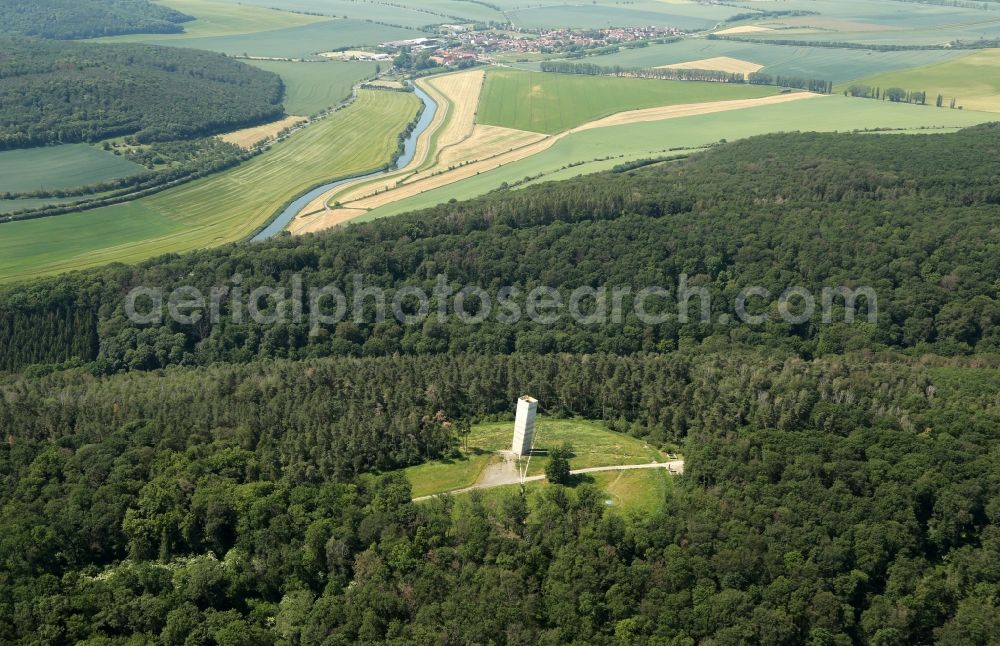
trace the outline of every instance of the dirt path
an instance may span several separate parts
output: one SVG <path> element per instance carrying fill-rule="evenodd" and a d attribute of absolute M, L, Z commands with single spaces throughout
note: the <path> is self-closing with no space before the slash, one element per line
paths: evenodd
<path fill-rule="evenodd" d="M 447 492 L 414 498 L 414 502 L 431 499 L 436 496 L 445 494 L 452 495 L 465 493 L 478 489 L 484 489 L 517 484 L 522 482 L 515 461 L 509 452 L 501 452 L 502 460 L 488 465 L 475 485 Z M 572 475 L 614 471 L 624 471 L 646 469 L 667 469 L 671 474 L 682 475 L 684 471 L 684 460 L 675 460 L 663 463 L 654 463 L 634 465 L 609 466 L 585 468 L 571 471 Z M 544 475 L 525 477 L 523 482 L 532 482 L 544 480 Z"/>

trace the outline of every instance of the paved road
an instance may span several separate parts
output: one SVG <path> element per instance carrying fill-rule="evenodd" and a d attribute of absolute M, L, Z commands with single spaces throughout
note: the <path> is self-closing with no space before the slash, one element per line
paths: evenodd
<path fill-rule="evenodd" d="M 684 460 L 675 460 L 663 463 L 654 463 L 634 465 L 629 465 L 594 467 L 572 470 L 571 475 L 585 474 L 601 472 L 662 468 L 667 469 L 673 474 L 683 474 Z M 507 478 L 501 479 L 494 478 L 487 482 L 479 483 L 470 487 L 444 492 L 448 494 L 457 494 L 466 493 L 473 490 L 490 488 L 501 486 L 517 484 L 522 480 L 514 474 Z M 545 480 L 544 475 L 526 477 L 523 482 L 531 482 Z M 441 494 L 433 494 L 412 499 L 416 502 L 429 499 Z"/>

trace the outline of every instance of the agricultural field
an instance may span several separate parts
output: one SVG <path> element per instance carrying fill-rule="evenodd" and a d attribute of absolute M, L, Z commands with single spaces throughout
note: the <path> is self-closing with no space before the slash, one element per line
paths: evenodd
<path fill-rule="evenodd" d="M 863 50 L 789 46 L 702 39 L 686 39 L 676 43 L 626 50 L 613 54 L 585 58 L 585 62 L 605 66 L 650 68 L 712 58 L 727 57 L 764 66 L 762 72 L 767 74 L 822 79 L 840 83 L 890 71 L 930 65 L 961 57 L 963 52 L 932 50 L 877 52 Z M 527 69 L 538 69 L 537 62 L 518 65 Z"/>
<path fill-rule="evenodd" d="M 774 87 L 602 77 L 492 70 L 488 74 L 481 99 L 477 119 L 478 123 L 549 134 L 556 133 L 617 112 L 660 106 L 765 97 L 776 94 Z"/>
<path fill-rule="evenodd" d="M 204 37 L 175 40 L 157 38 L 147 41 L 153 44 L 170 45 L 202 49 L 224 53 L 231 56 L 244 56 L 266 58 L 323 60 L 315 55 L 338 48 L 378 44 L 384 41 L 416 38 L 427 35 L 420 31 L 387 26 L 354 19 L 329 19 L 302 26 L 278 29 L 258 33 L 213 37 Z"/>
<path fill-rule="evenodd" d="M 883 74 L 866 78 L 860 81 L 861 84 L 884 88 L 894 87 L 927 92 L 929 102 L 933 102 L 938 94 L 943 95 L 945 106 L 955 97 L 957 105 L 969 110 L 1000 112 L 1000 49 L 989 49 L 976 51 L 940 64 Z"/>
<path fill-rule="evenodd" d="M 536 423 L 535 451 L 561 447 L 566 443 L 572 445 L 574 457 L 570 461 L 573 469 L 593 467 L 666 462 L 668 457 L 639 439 L 609 430 L 602 423 L 577 419 L 569 420 L 540 417 Z M 510 449 L 513 422 L 507 421 L 474 425 L 468 439 L 468 450 L 458 459 L 430 462 L 406 469 L 406 474 L 411 483 L 414 498 L 473 486 L 497 451 Z M 543 475 L 549 459 L 544 455 L 533 456 L 527 466 L 527 476 Z M 612 484 L 617 473 L 592 474 Z M 621 487 L 619 491 L 631 498 L 627 488 Z"/>
<path fill-rule="evenodd" d="M 242 0 L 248 4 L 291 11 L 304 12 L 362 21 L 372 21 L 402 26 L 408 28 L 418 28 L 429 25 L 466 20 L 503 20 L 502 15 L 488 7 L 475 3 L 458 0 L 414 0 L 370 1 L 360 2 L 353 0 Z"/>
<path fill-rule="evenodd" d="M 279 74 L 285 85 L 284 107 L 287 115 L 312 116 L 336 105 L 350 96 L 352 87 L 358 82 L 370 78 L 375 74 L 376 64 L 371 62 L 299 62 L 254 60 L 248 62 L 256 67 Z"/>
<path fill-rule="evenodd" d="M 419 101 L 409 93 L 361 91 L 356 102 L 238 167 L 134 202 L 68 215 L 0 225 L 0 280 L 11 281 L 119 261 L 132 262 L 162 254 L 242 240 L 254 232 L 288 201 L 322 182 L 371 170 L 387 163 L 397 147 L 398 135 L 415 116 Z"/>
<path fill-rule="evenodd" d="M 523 182 L 526 177 L 537 178 L 531 182 L 564 179 L 583 174 L 607 170 L 620 163 L 637 159 L 684 154 L 684 150 L 671 151 L 670 148 L 699 148 L 725 139 L 730 141 L 756 135 L 782 131 L 836 131 L 845 132 L 883 128 L 903 128 L 907 132 L 945 132 L 995 120 L 995 114 L 890 103 L 864 99 L 851 99 L 835 95 L 815 99 L 677 119 L 590 129 L 572 133 L 536 155 L 497 168 L 493 168 L 457 183 L 433 189 L 374 209 L 358 218 L 359 222 L 441 204 L 452 198 L 462 200 L 482 195 L 503 185 Z"/>
<path fill-rule="evenodd" d="M 594 2 L 566 4 L 554 4 L 525 7 L 523 2 L 496 3 L 501 7 L 516 6 L 505 11 L 514 26 L 522 28 L 551 28 L 564 27 L 591 28 L 643 26 L 653 25 L 675 27 L 689 31 L 697 31 L 709 29 L 731 16 L 742 12 L 737 8 L 691 2 L 660 2 L 656 0 L 640 0 L 626 4 L 602 0 Z"/>
<path fill-rule="evenodd" d="M 94 39 L 94 42 L 141 42 L 191 39 L 251 34 L 280 29 L 296 27 L 329 20 L 329 18 L 275 10 L 270 8 L 249 6 L 239 3 L 220 0 L 160 0 L 162 4 L 195 18 L 194 21 L 183 23 L 184 32 L 177 34 L 135 34 Z"/>
<path fill-rule="evenodd" d="M 142 166 L 88 144 L 81 143 L 13 150 L 0 152 L 0 193 L 30 192 L 42 189 L 54 190 L 80 187 L 130 175 L 145 171 Z"/>

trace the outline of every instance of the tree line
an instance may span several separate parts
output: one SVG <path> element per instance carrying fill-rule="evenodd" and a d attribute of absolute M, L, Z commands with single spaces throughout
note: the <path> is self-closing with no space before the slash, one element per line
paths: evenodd
<path fill-rule="evenodd" d="M 757 44 L 780 45 L 799 47 L 809 47 L 882 51 L 950 50 L 959 49 L 966 50 L 981 49 L 988 49 L 1000 47 L 1000 39 L 956 40 L 941 44 L 884 44 L 821 40 L 816 41 L 804 40 L 758 38 L 732 35 L 709 34 L 704 37 L 710 40 L 724 40 Z"/>
<path fill-rule="evenodd" d="M 726 72 L 718 70 L 709 70 L 678 68 L 627 68 L 619 66 L 604 66 L 588 63 L 578 63 L 563 61 L 545 61 L 540 64 L 541 71 L 546 72 L 600 76 L 613 76 L 633 78 L 643 78 L 664 80 L 697 81 L 762 85 L 768 85 L 807 90 L 820 93 L 831 93 L 833 85 L 831 81 L 755 73 L 746 74 Z"/>
<path fill-rule="evenodd" d="M 215 53 L 181 48 L 130 44 L 98 45 L 3 37 L 0 43 L 6 54 L 0 65 L 0 150 L 60 143 L 93 142 L 129 134 L 143 144 L 205 136 L 273 120 L 282 116 L 283 81 L 276 75 Z"/>

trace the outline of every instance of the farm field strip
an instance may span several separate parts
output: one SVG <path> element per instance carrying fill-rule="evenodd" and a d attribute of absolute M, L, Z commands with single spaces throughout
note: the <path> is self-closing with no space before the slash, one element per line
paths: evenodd
<path fill-rule="evenodd" d="M 135 262 L 159 255 L 245 239 L 276 213 L 289 200 L 320 183 L 342 176 L 369 171 L 387 162 L 397 148 L 398 135 L 415 116 L 419 103 L 415 97 L 405 93 L 361 90 L 355 103 L 312 125 L 286 141 L 275 144 L 270 150 L 235 168 L 134 202 L 56 217 L 0 225 L 0 283 L 114 262 Z"/>
<path fill-rule="evenodd" d="M 749 99 L 664 107 L 632 111 L 609 116 L 556 135 L 548 136 L 514 149 L 486 158 L 473 161 L 444 172 L 423 177 L 418 180 L 402 184 L 392 189 L 319 212 L 313 212 L 298 219 L 290 230 L 295 234 L 321 231 L 356 218 L 359 210 L 369 211 L 500 168 L 546 151 L 561 140 L 576 133 L 594 129 L 607 128 L 625 124 L 674 119 L 790 102 L 820 96 L 807 93 L 776 95 L 759 99 Z"/>

